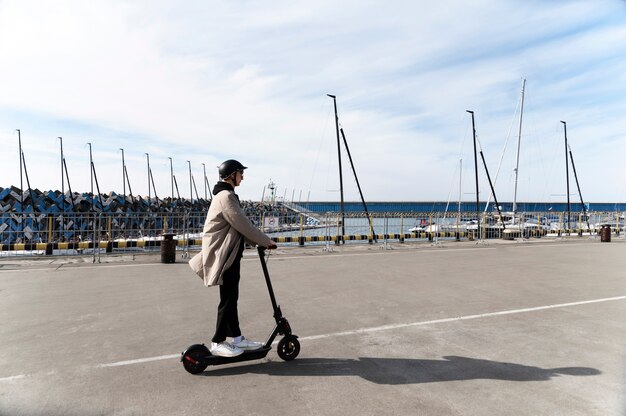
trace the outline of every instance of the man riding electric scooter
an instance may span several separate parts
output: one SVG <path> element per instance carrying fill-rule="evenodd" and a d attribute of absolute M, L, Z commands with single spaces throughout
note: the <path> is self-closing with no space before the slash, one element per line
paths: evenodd
<path fill-rule="evenodd" d="M 213 190 L 213 198 L 204 225 L 202 241 L 202 250 L 190 260 L 189 265 L 204 281 L 205 286 L 220 285 L 220 302 L 218 308 L 216 327 L 209 350 L 212 356 L 227 357 L 235 357 L 247 351 L 263 348 L 263 343 L 249 340 L 243 336 L 239 325 L 237 305 L 238 301 L 240 274 L 240 263 L 244 247 L 244 241 L 266 248 L 275 248 L 277 243 L 256 228 L 246 216 L 234 189 L 241 184 L 246 167 L 236 160 L 227 160 L 219 166 L 219 174 L 221 181 L 216 184 Z M 231 343 L 226 341 L 227 337 L 232 337 Z"/>

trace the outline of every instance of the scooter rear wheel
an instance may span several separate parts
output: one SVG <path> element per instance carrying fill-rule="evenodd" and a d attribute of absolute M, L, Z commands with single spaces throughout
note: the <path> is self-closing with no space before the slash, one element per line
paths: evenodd
<path fill-rule="evenodd" d="M 186 371 L 192 374 L 196 375 L 201 373 L 207 368 L 208 364 L 205 363 L 203 359 L 210 355 L 210 353 L 207 347 L 203 345 L 194 345 L 187 350 L 183 355 L 181 360 Z"/>
<path fill-rule="evenodd" d="M 277 352 L 280 358 L 286 361 L 290 361 L 296 358 L 300 351 L 300 344 L 296 336 L 288 335 L 281 339 L 278 344 L 277 348 Z"/>

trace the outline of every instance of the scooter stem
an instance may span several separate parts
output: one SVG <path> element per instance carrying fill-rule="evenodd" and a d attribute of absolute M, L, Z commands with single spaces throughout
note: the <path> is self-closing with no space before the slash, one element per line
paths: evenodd
<path fill-rule="evenodd" d="M 272 286 L 269 275 L 264 255 L 265 249 L 266 248 L 258 246 L 257 248 L 264 275 L 271 301 L 277 323 L 282 315 L 279 307 L 277 304 Z"/>

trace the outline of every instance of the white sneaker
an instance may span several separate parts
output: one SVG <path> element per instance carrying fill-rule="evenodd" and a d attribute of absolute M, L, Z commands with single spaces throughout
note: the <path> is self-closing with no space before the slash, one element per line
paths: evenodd
<path fill-rule="evenodd" d="M 213 355 L 224 357 L 234 357 L 242 354 L 243 350 L 225 341 L 220 343 L 216 343 L 212 342 L 211 344 L 210 353 Z"/>
<path fill-rule="evenodd" d="M 232 344 L 233 346 L 242 350 L 256 350 L 262 348 L 264 343 L 247 340 L 245 337 L 241 336 L 241 339 L 238 341 L 233 340 Z"/>

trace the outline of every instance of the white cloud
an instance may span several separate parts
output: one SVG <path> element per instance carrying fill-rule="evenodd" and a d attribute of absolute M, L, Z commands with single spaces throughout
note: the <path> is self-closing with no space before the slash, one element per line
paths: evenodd
<path fill-rule="evenodd" d="M 571 125 L 583 190 L 590 200 L 624 200 L 626 189 L 604 182 L 605 173 L 624 177 L 622 167 L 603 164 L 600 143 L 609 142 L 612 150 L 624 150 L 625 31 L 620 23 L 626 13 L 623 2 L 605 0 L 592 4 L 584 2 L 497 1 L 393 2 L 383 7 L 378 2 L 273 2 L 271 7 L 257 2 L 42 2 L 6 0 L 0 4 L 0 139 L 8 150 L 0 158 L 6 173 L 0 187 L 18 182 L 14 128 L 22 128 L 32 185 L 43 189 L 59 187 L 58 136 L 63 136 L 74 189 L 89 189 L 86 142 L 91 140 L 102 189 L 121 191 L 120 147 L 125 148 L 134 193 L 147 194 L 145 154 L 149 152 L 159 193 L 170 194 L 168 157 L 173 157 L 180 188 L 189 189 L 187 160 L 191 161 L 196 183 L 201 183 L 202 162 L 212 182 L 215 178 L 215 166 L 224 158 L 237 157 L 251 168 L 240 191 L 243 197 L 258 199 L 270 177 L 277 183 L 279 195 L 311 191 L 311 199 L 337 199 L 336 150 L 332 102 L 325 93 L 337 94 L 340 117 L 366 198 L 374 200 L 447 199 L 460 156 L 470 178 L 473 165 L 467 109 L 476 111 L 478 133 L 493 176 L 517 103 L 522 76 L 528 77 L 527 109 L 523 148 L 525 175 L 522 194 L 527 199 L 547 201 L 560 185 L 555 141 L 560 140 L 559 120 L 566 118 Z M 497 191 L 510 198 L 511 145 L 505 159 Z M 347 199 L 358 199 L 355 183 L 346 178 Z M 343 171 L 350 178 L 347 159 Z"/>

